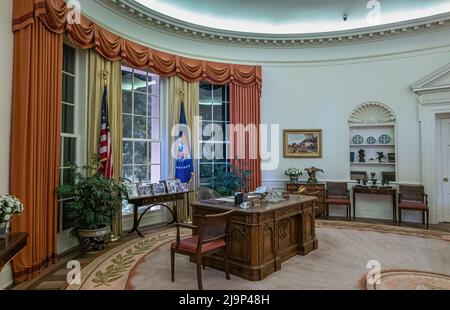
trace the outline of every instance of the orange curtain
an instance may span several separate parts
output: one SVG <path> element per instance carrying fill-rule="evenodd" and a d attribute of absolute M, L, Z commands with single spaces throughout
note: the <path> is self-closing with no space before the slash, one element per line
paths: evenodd
<path fill-rule="evenodd" d="M 257 85 L 245 86 L 236 85 L 232 83 L 230 86 L 230 123 L 233 127 L 233 132 L 230 133 L 231 143 L 231 152 L 232 162 L 235 167 L 241 170 L 249 170 L 251 174 L 246 190 L 249 191 L 254 191 L 257 187 L 261 186 L 261 164 L 259 150 L 260 100 L 260 92 Z"/>
<path fill-rule="evenodd" d="M 187 58 L 156 50 L 126 39 L 119 36 L 101 27 L 82 15 L 80 24 L 67 23 L 67 9 L 63 0 L 15 0 L 15 6 L 13 24 L 13 29 L 16 30 L 26 26 L 32 21 L 34 16 L 39 16 L 43 23 L 52 31 L 58 33 L 66 32 L 71 41 L 80 48 L 87 49 L 93 48 L 105 58 L 112 61 L 121 60 L 134 68 L 149 69 L 164 77 L 177 76 L 188 82 L 204 80 L 217 84 L 223 84 L 232 83 L 243 86 L 250 85 L 256 85 L 261 91 L 261 70 L 260 66 L 229 64 Z"/>
<path fill-rule="evenodd" d="M 11 193 L 15 195 L 23 202 L 25 207 L 24 214 L 14 219 L 11 228 L 13 232 L 25 231 L 29 233 L 28 244 L 13 261 L 13 268 L 16 281 L 22 281 L 29 280 L 41 270 L 56 261 L 57 213 L 58 208 L 56 190 L 59 183 L 61 108 L 62 92 L 62 58 L 63 36 L 50 31 L 37 17 L 25 23 L 24 27 L 14 32 L 14 54 L 11 156 L 10 175 L 10 183 Z"/>

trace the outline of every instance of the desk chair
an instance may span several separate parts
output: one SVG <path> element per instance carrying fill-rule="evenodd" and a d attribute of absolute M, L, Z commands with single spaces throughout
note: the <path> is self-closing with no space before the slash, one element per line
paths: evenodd
<path fill-rule="evenodd" d="M 197 197 L 199 201 L 211 199 L 223 197 L 221 195 L 212 189 L 205 187 L 200 187 L 196 192 Z"/>
<path fill-rule="evenodd" d="M 197 278 L 199 291 L 203 289 L 202 278 L 202 263 L 204 267 L 204 261 L 205 257 L 213 253 L 223 250 L 226 279 L 230 280 L 229 269 L 229 254 L 227 244 L 228 239 L 227 238 L 228 229 L 232 213 L 235 211 L 233 210 L 227 212 L 216 214 L 200 216 L 199 226 L 178 223 L 176 226 L 177 228 L 177 235 L 176 240 L 171 245 L 171 279 L 174 283 L 175 253 L 183 254 L 195 259 L 197 270 Z M 180 227 L 190 228 L 194 230 L 195 235 L 191 237 L 180 240 Z"/>
<path fill-rule="evenodd" d="M 422 221 L 425 226 L 425 222 L 428 230 L 429 224 L 429 216 L 428 199 L 428 195 L 424 191 L 424 186 L 418 185 L 399 185 L 399 203 L 398 207 L 399 211 L 399 225 L 401 225 L 402 214 L 402 210 L 411 210 L 418 211 L 422 212 Z"/>
<path fill-rule="evenodd" d="M 346 216 L 348 220 L 351 220 L 351 208 L 350 191 L 348 190 L 348 186 L 346 182 L 327 182 L 326 185 L 326 219 L 329 215 L 329 205 L 341 205 L 346 206 Z"/>

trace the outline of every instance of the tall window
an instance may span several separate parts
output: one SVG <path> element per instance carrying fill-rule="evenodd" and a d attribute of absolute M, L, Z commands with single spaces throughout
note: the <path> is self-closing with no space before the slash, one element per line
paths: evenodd
<path fill-rule="evenodd" d="M 229 138 L 226 131 L 226 125 L 229 124 L 229 86 L 225 85 L 215 85 L 201 81 L 200 86 L 200 104 L 199 109 L 202 120 L 202 130 L 199 148 L 201 156 L 199 161 L 200 179 L 200 186 L 207 186 L 211 185 L 211 179 L 217 168 L 227 168 L 229 162 L 226 157 L 229 146 Z"/>
<path fill-rule="evenodd" d="M 158 182 L 161 178 L 161 116 L 160 93 L 160 77 L 155 74 L 126 67 L 122 67 L 123 128 L 123 177 L 134 182 L 149 182 L 153 183 Z"/>
<path fill-rule="evenodd" d="M 77 159 L 77 144 L 80 137 L 76 122 L 76 113 L 77 109 L 75 97 L 76 65 L 76 57 L 75 49 L 67 45 L 64 45 L 63 52 L 63 74 L 62 78 L 63 82 L 62 89 L 62 119 L 61 142 L 60 184 L 65 184 L 71 181 L 70 168 L 70 163 L 76 163 Z M 64 231 L 70 229 L 72 224 L 67 217 L 66 207 L 67 203 L 70 199 L 65 199 L 60 202 L 58 231 Z"/>

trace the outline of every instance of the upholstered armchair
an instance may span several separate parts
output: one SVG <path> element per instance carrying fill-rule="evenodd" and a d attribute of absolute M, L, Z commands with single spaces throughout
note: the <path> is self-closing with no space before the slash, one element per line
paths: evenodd
<path fill-rule="evenodd" d="M 422 212 L 422 221 L 425 226 L 425 223 L 428 230 L 429 224 L 429 217 L 428 196 L 424 190 L 424 186 L 420 185 L 399 185 L 399 196 L 398 200 L 399 202 L 398 206 L 399 210 L 399 225 L 401 225 L 402 217 L 402 210 L 410 210 Z"/>
<path fill-rule="evenodd" d="M 210 199 L 219 198 L 221 197 L 221 195 L 212 189 L 205 187 L 201 187 L 196 191 L 197 199 L 200 200 L 206 200 Z"/>
<path fill-rule="evenodd" d="M 227 245 L 228 238 L 227 237 L 229 224 L 234 210 L 232 210 L 224 213 L 200 216 L 199 226 L 177 223 L 177 235 L 176 240 L 171 245 L 171 279 L 174 283 L 175 253 L 187 255 L 196 261 L 198 287 L 200 291 L 203 289 L 202 278 L 202 265 L 205 266 L 204 261 L 205 257 L 211 254 L 219 251 L 223 252 L 226 279 L 230 280 L 229 269 L 229 253 Z M 195 235 L 181 240 L 180 235 L 180 227 L 193 229 Z"/>
<path fill-rule="evenodd" d="M 346 182 L 327 182 L 326 187 L 326 216 L 328 219 L 329 213 L 329 205 L 338 205 L 346 207 L 346 215 L 347 219 L 351 220 L 351 208 L 350 191 L 348 190 L 348 186 Z"/>

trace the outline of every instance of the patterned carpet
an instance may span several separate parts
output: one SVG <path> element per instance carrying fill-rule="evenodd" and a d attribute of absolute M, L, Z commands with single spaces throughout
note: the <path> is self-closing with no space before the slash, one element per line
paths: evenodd
<path fill-rule="evenodd" d="M 450 289 L 450 233 L 384 225 L 349 222 L 317 221 L 317 232 L 320 248 L 306 256 L 296 256 L 283 263 L 281 270 L 258 282 L 248 281 L 234 276 L 228 282 L 222 272 L 209 268 L 203 271 L 204 287 L 210 289 L 380 289 Z M 170 282 L 170 265 L 169 244 L 175 237 L 175 229 L 171 229 L 152 234 L 143 239 L 133 239 L 109 251 L 98 257 L 82 269 L 82 285 L 69 285 L 66 289 L 80 289 L 85 290 L 100 289 L 105 290 L 142 289 L 197 289 L 195 267 L 185 256 L 176 255 L 175 283 Z M 367 274 L 371 270 L 366 267 L 371 260 L 379 261 L 382 273 L 376 275 L 374 283 L 366 283 Z M 191 232 L 187 230 L 182 232 L 186 236 Z"/>

